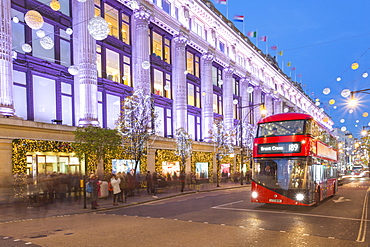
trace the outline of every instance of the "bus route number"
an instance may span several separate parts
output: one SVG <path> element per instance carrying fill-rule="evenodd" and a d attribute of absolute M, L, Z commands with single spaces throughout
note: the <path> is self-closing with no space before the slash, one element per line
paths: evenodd
<path fill-rule="evenodd" d="M 299 144 L 297 143 L 291 143 L 293 144 L 289 144 L 288 148 L 290 152 L 297 152 L 299 149 Z"/>

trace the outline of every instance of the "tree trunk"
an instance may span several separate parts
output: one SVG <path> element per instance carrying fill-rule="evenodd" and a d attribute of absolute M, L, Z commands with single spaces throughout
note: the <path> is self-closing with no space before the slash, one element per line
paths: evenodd
<path fill-rule="evenodd" d="M 103 159 L 100 159 L 97 165 L 97 170 L 96 172 L 100 180 L 104 179 L 105 174 L 104 169 L 104 164 Z"/>

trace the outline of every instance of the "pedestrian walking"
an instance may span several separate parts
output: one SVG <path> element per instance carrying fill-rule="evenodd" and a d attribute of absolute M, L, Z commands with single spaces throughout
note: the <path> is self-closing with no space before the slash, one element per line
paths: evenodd
<path fill-rule="evenodd" d="M 152 177 L 150 173 L 150 171 L 148 171 L 145 178 L 147 186 L 147 193 L 150 194 L 151 194 L 152 190 Z"/>
<path fill-rule="evenodd" d="M 120 186 L 120 182 L 121 182 L 120 178 L 116 178 L 118 177 L 114 174 L 111 175 L 111 180 L 110 180 L 113 190 L 113 206 L 117 206 L 118 204 L 116 202 L 118 196 L 121 191 Z"/>
<path fill-rule="evenodd" d="M 97 205 L 98 193 L 99 182 L 97 176 L 95 174 L 91 174 L 88 182 L 91 189 L 90 195 L 91 205 L 91 209 L 97 209 L 98 203 Z"/>

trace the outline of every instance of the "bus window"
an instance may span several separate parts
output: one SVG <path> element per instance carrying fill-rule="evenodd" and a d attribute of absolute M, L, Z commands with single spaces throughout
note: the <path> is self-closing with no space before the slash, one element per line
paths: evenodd
<path fill-rule="evenodd" d="M 305 120 L 291 120 L 289 121 L 280 121 L 265 123 L 259 124 L 257 133 L 257 137 L 276 136 L 280 136 L 298 134 L 303 134 L 304 132 L 304 126 Z"/>

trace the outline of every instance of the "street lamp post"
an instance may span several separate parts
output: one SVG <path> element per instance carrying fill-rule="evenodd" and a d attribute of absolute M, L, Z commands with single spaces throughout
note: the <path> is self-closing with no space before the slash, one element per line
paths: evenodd
<path fill-rule="evenodd" d="M 241 179 L 241 185 L 243 185 L 243 173 L 244 155 L 244 151 L 245 153 L 243 142 L 243 122 L 254 109 L 259 106 L 261 107 L 261 114 L 264 115 L 266 114 L 265 104 L 263 103 L 252 104 L 245 106 L 242 105 L 242 99 L 241 96 L 239 100 L 241 106 L 238 107 L 239 111 L 240 123 L 239 121 L 240 133 L 240 138 L 241 158 L 241 163 L 240 172 L 241 176 L 240 181 Z M 246 108 L 250 109 L 248 113 L 244 116 L 244 118 L 243 120 L 242 113 L 242 109 L 244 109 Z M 250 151 L 247 146 L 246 149 L 248 158 L 250 155 Z"/>

